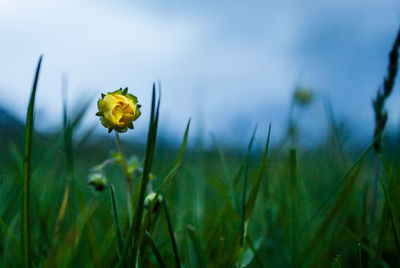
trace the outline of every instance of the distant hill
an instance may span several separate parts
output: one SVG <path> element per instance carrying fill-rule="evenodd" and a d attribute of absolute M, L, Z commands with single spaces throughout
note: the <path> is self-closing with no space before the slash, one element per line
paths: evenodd
<path fill-rule="evenodd" d="M 12 140 L 13 142 L 23 141 L 24 133 L 24 125 L 25 124 L 20 121 L 14 116 L 7 111 L 1 108 L 0 109 L 0 148 L 2 151 L 5 149 L 4 145 L 8 144 L 8 142 Z"/>

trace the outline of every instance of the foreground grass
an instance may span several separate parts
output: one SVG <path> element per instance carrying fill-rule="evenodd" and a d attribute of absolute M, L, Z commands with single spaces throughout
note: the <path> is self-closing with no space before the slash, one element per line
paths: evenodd
<path fill-rule="evenodd" d="M 205 149 L 200 147 L 186 148 L 187 141 L 190 137 L 190 120 L 186 129 L 182 129 L 183 139 L 180 148 L 169 147 L 166 143 L 157 144 L 158 109 L 159 101 L 154 86 L 146 148 L 125 146 L 126 162 L 121 152 L 109 153 L 111 148 L 102 142 L 87 144 L 90 131 L 79 139 L 74 137 L 86 109 L 80 109 L 72 118 L 64 106 L 63 129 L 39 142 L 32 137 L 34 94 L 36 87 L 36 79 L 27 118 L 25 150 L 23 155 L 21 141 L 15 139 L 1 156 L 2 180 L 0 186 L 0 267 L 107 267 L 111 266 L 130 267 L 136 264 L 142 267 L 324 267 L 396 267 L 400 265 L 399 222 L 400 203 L 398 157 L 381 153 L 378 158 L 379 169 L 374 168 L 371 152 L 373 142 L 357 155 L 346 150 L 334 123 L 325 143 L 309 151 L 283 145 L 269 149 L 270 139 L 274 140 L 273 129 L 261 130 L 266 134 L 261 147 L 254 142 L 254 131 L 246 152 L 223 150 L 216 139 L 213 147 Z M 89 173 L 101 171 L 109 183 L 102 192 L 95 192 L 87 183 Z M 376 207 L 372 214 L 371 184 L 376 173 L 380 175 Z M 146 203 L 146 196 L 152 191 L 157 197 Z M 127 193 L 127 177 L 131 177 L 132 190 Z M 137 158 L 132 158 L 132 152 L 138 153 Z"/>

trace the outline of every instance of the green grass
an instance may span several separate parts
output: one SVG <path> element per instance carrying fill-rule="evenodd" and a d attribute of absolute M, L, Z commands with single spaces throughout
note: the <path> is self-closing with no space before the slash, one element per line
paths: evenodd
<path fill-rule="evenodd" d="M 1 180 L 0 191 L 0 267 L 132 267 L 135 263 L 140 267 L 397 267 L 400 263 L 399 229 L 400 225 L 400 188 L 399 153 L 385 149 L 385 138 L 379 158 L 381 168 L 379 174 L 380 187 L 377 192 L 376 219 L 372 217 L 372 183 L 375 172 L 371 151 L 374 141 L 360 152 L 340 140 L 339 126 L 331 119 L 331 132 L 325 142 L 311 149 L 294 146 L 298 132 L 290 138 L 292 144 L 290 148 L 274 136 L 274 126 L 262 130 L 265 140 L 257 141 L 255 137 L 256 127 L 251 136 L 243 138 L 249 141 L 246 152 L 241 148 L 227 149 L 213 136 L 213 147 L 187 146 L 191 139 L 190 118 L 183 132 L 181 147 L 170 146 L 167 142 L 157 143 L 157 135 L 161 92 L 153 84 L 151 104 L 142 106 L 150 111 L 149 123 L 147 140 L 134 143 L 122 143 L 118 139 L 118 148 L 109 140 L 94 141 L 91 137 L 91 128 L 79 140 L 75 135 L 87 110 L 78 105 L 68 114 L 64 98 L 63 124 L 59 131 L 44 137 L 33 130 L 34 106 L 41 60 L 39 60 L 27 113 L 25 145 L 22 140 L 9 137 L 8 150 L 0 155 Z M 88 175 L 92 172 L 101 172 L 109 182 L 104 191 L 98 193 L 88 185 Z M 292 119 L 288 133 L 295 128 L 296 121 Z M 145 197 L 154 192 L 155 196 L 150 202 Z M 130 152 L 138 152 L 136 161 Z M 126 155 L 122 156 L 122 146 Z"/>

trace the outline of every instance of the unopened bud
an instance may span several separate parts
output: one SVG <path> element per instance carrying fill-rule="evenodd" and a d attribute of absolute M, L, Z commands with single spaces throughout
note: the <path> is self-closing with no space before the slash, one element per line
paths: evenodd
<path fill-rule="evenodd" d="M 107 178 L 103 175 L 105 174 L 98 172 L 96 172 L 89 175 L 89 185 L 93 186 L 96 191 L 103 191 L 105 188 L 107 184 Z"/>
<path fill-rule="evenodd" d="M 149 210 L 152 203 L 156 196 L 156 192 L 155 194 L 154 192 L 147 195 L 144 202 L 144 207 Z M 162 199 L 161 195 L 159 195 L 157 200 L 154 205 L 153 212 L 155 212 L 159 210 Z"/>
<path fill-rule="evenodd" d="M 305 106 L 311 103 L 313 99 L 313 96 L 311 90 L 307 89 L 309 88 L 300 87 L 296 89 L 296 90 L 293 97 L 296 102 L 304 106 Z"/>

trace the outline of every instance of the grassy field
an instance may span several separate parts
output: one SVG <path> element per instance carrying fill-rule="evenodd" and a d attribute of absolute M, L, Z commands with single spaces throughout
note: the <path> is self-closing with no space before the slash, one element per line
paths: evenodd
<path fill-rule="evenodd" d="M 375 140 L 360 150 L 343 141 L 339 128 L 332 117 L 330 133 L 324 142 L 312 149 L 296 149 L 296 122 L 289 120 L 287 139 L 269 146 L 270 140 L 274 140 L 274 127 L 256 130 L 266 134 L 261 147 L 250 137 L 247 151 L 223 148 L 216 139 L 211 147 L 194 146 L 186 148 L 187 140 L 191 139 L 190 120 L 186 129 L 182 129 L 182 145 L 177 148 L 157 139 L 159 104 L 157 87 L 153 86 L 153 99 L 151 104 L 142 104 L 151 107 L 147 140 L 136 144 L 122 143 L 120 148 L 110 139 L 91 143 L 91 130 L 87 130 L 87 135 L 76 136 L 86 109 L 71 114 L 64 108 L 64 122 L 60 131 L 45 135 L 34 132 L 34 102 L 40 67 L 39 63 L 34 82 L 23 135 L 14 130 L 12 136 L 2 136 L 0 200 L 0 267 L 132 267 L 136 264 L 144 267 L 400 267 L 400 191 L 399 154 L 394 144 L 378 146 L 384 126 L 384 101 L 388 96 L 385 85 L 383 93 L 377 96 L 374 109 L 377 115 Z M 394 83 L 393 64 L 398 59 L 391 54 L 388 74 L 385 80 Z M 307 105 L 307 96 L 295 92 L 293 105 Z"/>

